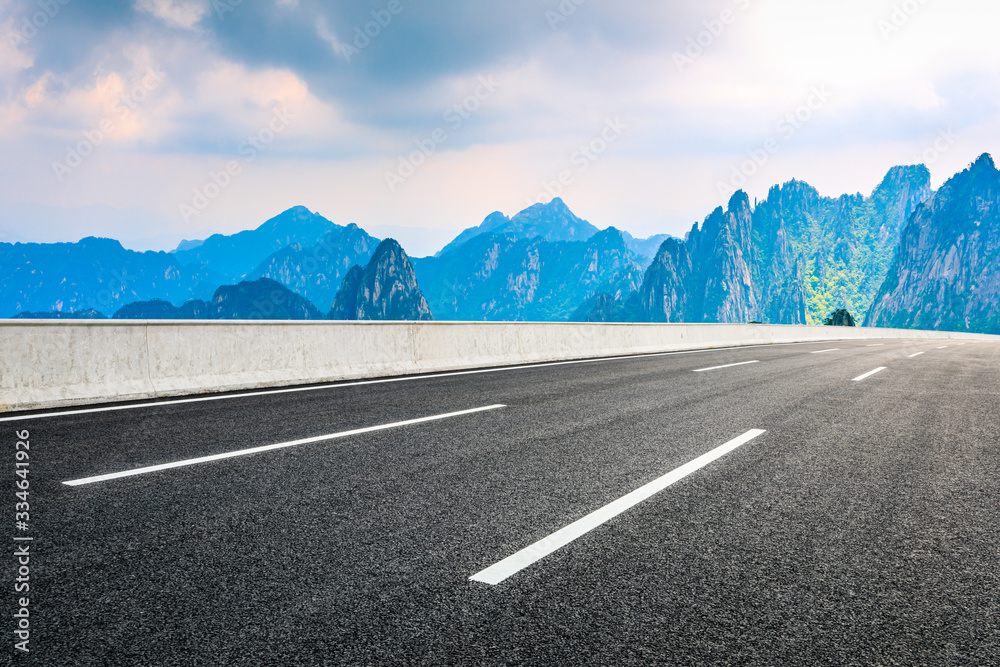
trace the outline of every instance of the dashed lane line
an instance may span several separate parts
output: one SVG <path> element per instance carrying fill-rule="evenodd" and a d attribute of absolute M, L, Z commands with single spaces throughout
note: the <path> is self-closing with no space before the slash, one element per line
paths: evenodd
<path fill-rule="evenodd" d="M 859 382 L 863 381 L 872 376 L 882 371 L 886 370 L 886 367 L 880 367 L 875 369 L 853 379 L 854 382 Z"/>
<path fill-rule="evenodd" d="M 759 360 L 755 360 L 751 361 L 748 361 L 724 365 L 707 368 L 698 369 L 693 371 L 694 372 L 699 373 L 717 370 L 746 365 L 759 363 Z"/>
<path fill-rule="evenodd" d="M 234 451 L 129 470 L 62 482 L 69 486 L 80 486 L 115 479 L 146 474 L 170 469 L 189 466 L 287 448 L 348 437 L 352 436 L 436 421 L 504 408 L 506 405 L 499 404 L 453 412 L 362 428 L 275 444 Z"/>
<path fill-rule="evenodd" d="M 571 542 L 691 474 L 765 433 L 765 430 L 753 429 L 730 441 L 595 511 L 489 567 L 471 576 L 469 580 L 496 585 Z"/>

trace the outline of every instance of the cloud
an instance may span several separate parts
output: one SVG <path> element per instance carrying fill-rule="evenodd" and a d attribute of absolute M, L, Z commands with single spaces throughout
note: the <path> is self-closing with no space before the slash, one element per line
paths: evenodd
<path fill-rule="evenodd" d="M 32 57 L 20 50 L 20 45 L 28 40 L 22 35 L 22 29 L 13 16 L 0 21 L 0 76 L 9 75 L 30 68 L 33 63 Z"/>
<path fill-rule="evenodd" d="M 433 3 L 391 0 L 228 2 L 232 10 L 217 14 L 208 0 L 109 0 L 97 3 L 65 3 L 29 41 L 0 43 L 0 147 L 16 166 L 0 168 L 0 199 L 22 201 L 162 207 L 163 219 L 176 222 L 176 205 L 280 107 L 293 111 L 295 120 L 199 224 L 250 226 L 255 212 L 317 200 L 331 216 L 371 224 L 468 227 L 496 207 L 514 213 L 612 116 L 629 123 L 628 134 L 576 181 L 566 200 L 595 220 L 652 232 L 658 223 L 676 232 L 720 203 L 715 184 L 776 132 L 777 123 L 808 100 L 812 86 L 826 86 L 833 94 L 746 185 L 753 195 L 793 176 L 815 181 L 827 193 L 870 189 L 890 165 L 916 156 L 946 127 L 963 137 L 933 168 L 936 180 L 991 146 L 1000 132 L 1000 95 L 994 90 L 1000 49 L 992 33 L 1000 12 L 994 0 L 906 3 L 889 0 L 709 0 L 701 2 L 514 0 L 502 3 Z M 111 113 L 116 130 L 85 165 L 62 184 L 52 180 L 50 163 Z M 387 191 L 382 175 L 441 126 L 448 137 L 397 194 Z M 122 120 L 115 107 L 138 84 L 150 64 L 165 73 L 165 80 Z M 0 30 L 14 29 L 39 9 L 35 0 L 0 0 Z M 447 115 L 476 91 L 481 76 L 503 84 L 452 127 Z M 697 53 L 680 69 L 675 55 Z M 627 219 L 601 221 L 617 210 Z M 894 15 L 903 4 L 918 11 Z"/>
<path fill-rule="evenodd" d="M 341 41 L 329 28 L 325 17 L 321 16 L 316 20 L 317 33 L 321 39 L 329 45 L 334 54 L 348 62 L 355 50 L 350 44 Z"/>
<path fill-rule="evenodd" d="M 191 30 L 211 11 L 209 5 L 202 0 L 136 0 L 136 10 L 151 14 L 169 26 Z"/>

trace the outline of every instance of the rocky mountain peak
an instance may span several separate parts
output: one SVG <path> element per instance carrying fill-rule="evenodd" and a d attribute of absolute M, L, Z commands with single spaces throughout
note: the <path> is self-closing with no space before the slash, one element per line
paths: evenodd
<path fill-rule="evenodd" d="M 985 152 L 965 170 L 954 176 L 943 185 L 940 192 L 941 198 L 936 198 L 939 204 L 945 201 L 962 200 L 974 208 L 978 199 L 982 199 L 985 195 L 987 199 L 994 191 L 1000 178 L 1000 173 L 996 168 L 992 157 Z"/>
<path fill-rule="evenodd" d="M 737 190 L 731 197 L 727 205 L 728 212 L 733 213 L 749 213 L 751 209 L 749 197 L 743 190 Z"/>
<path fill-rule="evenodd" d="M 487 233 L 511 236 L 516 239 L 529 239 L 540 237 L 549 242 L 562 241 L 586 241 L 598 232 L 597 228 L 574 214 L 568 207 L 563 200 L 558 197 L 547 203 L 537 203 L 521 211 L 509 219 L 501 213 L 495 212 L 486 218 L 479 226 L 466 229 L 440 251 L 436 256 L 441 256 L 455 250 L 474 238 Z"/>
<path fill-rule="evenodd" d="M 353 266 L 345 277 L 329 315 L 330 319 L 345 320 L 431 320 L 432 316 L 427 303 L 418 285 L 413 265 L 401 246 L 393 239 L 386 239 L 379 244 L 366 267 L 362 270 L 360 266 Z"/>
<path fill-rule="evenodd" d="M 624 251 L 628 250 L 628 246 L 625 236 L 623 232 L 614 227 L 609 227 L 596 233 L 589 239 L 588 244 L 595 247 L 612 247 Z"/>
<path fill-rule="evenodd" d="M 991 157 L 985 153 L 965 170 L 951 178 L 922 206 L 915 211 L 902 233 L 898 252 L 866 317 L 866 325 L 906 327 L 1000 333 L 1000 282 L 997 278 L 1000 261 L 1000 176 Z"/>

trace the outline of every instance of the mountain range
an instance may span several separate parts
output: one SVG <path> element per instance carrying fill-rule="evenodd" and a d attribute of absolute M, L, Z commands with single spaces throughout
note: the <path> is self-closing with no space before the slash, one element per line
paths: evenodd
<path fill-rule="evenodd" d="M 478 236 L 491 233 L 495 235 L 526 239 L 540 238 L 547 242 L 566 241 L 587 241 L 599 231 L 595 226 L 575 215 L 560 197 L 556 197 L 546 204 L 536 204 L 509 218 L 501 212 L 493 212 L 478 226 L 467 228 L 434 256 L 439 257 L 456 249 Z M 670 235 L 660 234 L 643 239 L 636 239 L 626 232 L 621 232 L 627 246 L 631 252 L 646 259 L 645 264 L 655 255 L 659 246 Z"/>
<path fill-rule="evenodd" d="M 33 243 L 0 243 L 0 315 L 9 316 L 25 311 L 77 312 L 92 309 L 106 315 L 133 301 L 156 298 L 174 302 L 209 298 L 217 286 L 226 282 L 221 276 L 205 266 L 183 266 L 175 255 L 162 252 L 138 252 L 124 249 L 116 240 L 87 237 L 76 243 L 37 244 Z"/>
<path fill-rule="evenodd" d="M 255 229 L 243 231 L 232 235 L 216 234 L 202 241 L 185 241 L 172 253 L 177 261 L 184 266 L 208 266 L 227 283 L 245 277 L 261 265 L 270 255 L 290 246 L 312 247 L 326 236 L 343 228 L 301 206 L 296 206 L 267 221 Z"/>
<path fill-rule="evenodd" d="M 794 180 L 770 190 L 767 198 L 751 208 L 748 196 L 740 190 L 732 196 L 726 208 L 718 208 L 699 225 L 695 224 L 683 240 L 669 238 L 661 245 L 639 288 L 627 302 L 609 308 L 605 300 L 593 306 L 605 314 L 615 312 L 621 320 L 664 322 L 741 322 L 756 321 L 790 324 L 818 323 L 839 307 L 857 313 L 866 313 L 886 275 L 904 224 L 914 210 L 931 196 L 929 171 L 923 166 L 893 167 L 868 198 L 859 194 L 826 199 L 805 182 Z M 598 319 L 598 313 L 584 310 L 576 316 L 588 320 Z"/>
<path fill-rule="evenodd" d="M 893 167 L 869 195 L 821 196 L 816 189 L 797 179 L 771 189 L 764 201 L 753 202 L 740 190 L 681 238 L 660 235 L 640 240 L 612 226 L 602 230 L 575 215 L 559 197 L 509 217 L 497 211 L 463 232 L 433 257 L 409 258 L 398 243 L 378 240 L 356 225 L 341 226 L 303 207 L 293 207 L 252 230 L 181 243 L 173 253 L 129 251 L 111 239 L 86 238 L 75 244 L 0 244 L 0 316 L 109 315 L 132 318 L 284 318 L 599 321 L 821 323 L 840 308 L 869 325 L 998 331 L 1000 222 L 997 218 L 1000 176 L 987 154 L 934 193 L 924 165 Z M 254 311 L 253 303 L 273 301 L 278 293 L 283 307 Z"/>
<path fill-rule="evenodd" d="M 242 281 L 235 285 L 224 285 L 219 287 L 208 302 L 195 299 L 187 301 L 179 307 L 163 300 L 138 301 L 126 305 L 114 314 L 113 319 L 200 319 L 207 320 L 240 319 L 321 320 L 323 316 L 312 302 L 277 282 L 266 278 L 253 281 Z"/>
<path fill-rule="evenodd" d="M 582 301 L 595 292 L 610 292 L 622 298 L 626 297 L 638 287 L 642 280 L 644 263 L 649 261 L 629 249 L 622 233 L 614 228 L 608 228 L 583 241 L 546 241 L 541 237 L 519 238 L 513 234 L 483 233 L 439 256 L 414 260 L 417 278 L 437 319 L 476 320 L 541 321 L 566 320 Z"/>
<path fill-rule="evenodd" d="M 946 182 L 925 204 L 916 210 L 903 232 L 898 251 L 866 317 L 866 326 L 906 327 L 987 333 L 1000 333 L 1000 173 L 989 155 L 983 155 L 967 169 Z"/>

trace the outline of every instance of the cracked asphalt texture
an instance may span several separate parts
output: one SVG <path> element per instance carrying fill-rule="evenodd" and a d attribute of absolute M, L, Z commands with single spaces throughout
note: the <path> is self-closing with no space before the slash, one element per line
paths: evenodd
<path fill-rule="evenodd" d="M 1000 344 L 990 342 L 937 349 L 941 341 L 888 341 L 882 348 L 846 342 L 720 350 L 402 381 L 7 423 L 1 428 L 11 452 L 17 429 L 31 433 L 32 653 L 18 665 L 272 665 L 357 664 L 1000 665 Z M 768 432 L 494 587 L 468 580 L 470 575 L 754 427 Z M 62 485 L 66 480 L 494 404 L 505 409 L 79 487 Z M 695 369 L 749 360 L 761 363 L 699 373 Z M 860 383 L 851 379 L 880 365 L 888 369 Z"/>

